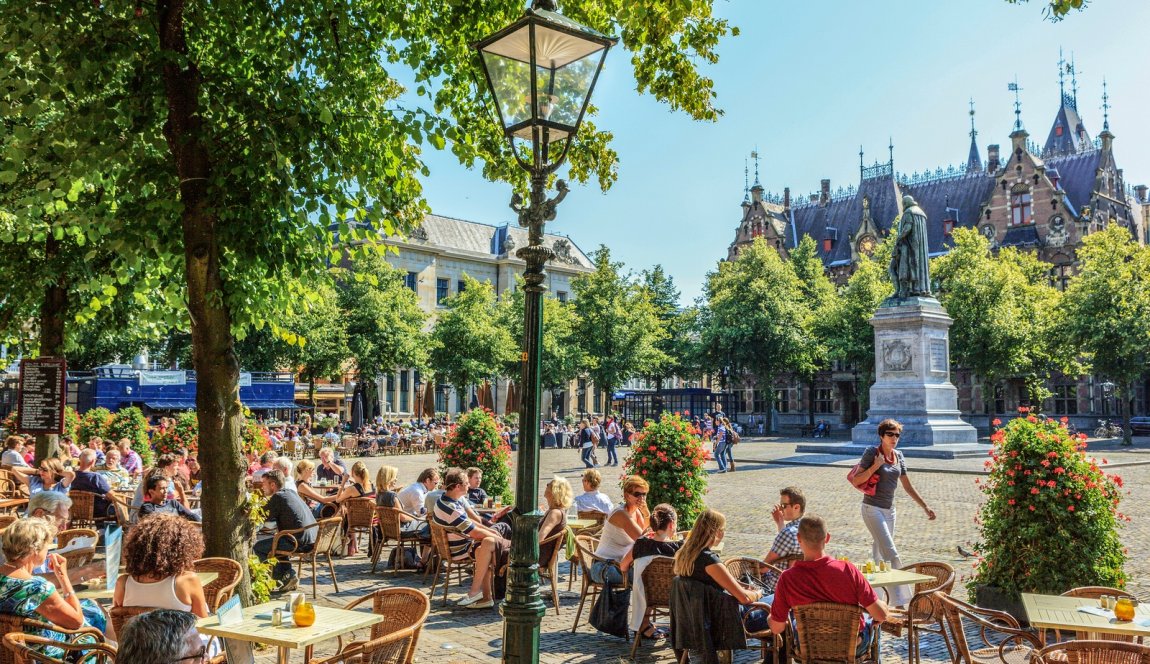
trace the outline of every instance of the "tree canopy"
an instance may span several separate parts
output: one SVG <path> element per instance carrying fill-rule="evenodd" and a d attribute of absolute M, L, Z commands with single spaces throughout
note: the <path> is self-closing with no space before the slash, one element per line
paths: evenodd
<path fill-rule="evenodd" d="M 464 289 L 445 300 L 446 309 L 439 315 L 431 336 L 430 366 L 439 378 L 463 390 L 484 380 L 501 375 L 507 366 L 518 359 L 518 345 L 507 328 L 500 324 L 497 316 L 495 294 L 491 285 L 463 275 Z"/>
<path fill-rule="evenodd" d="M 540 384 L 546 389 L 564 385 L 577 377 L 586 360 L 583 350 L 576 341 L 575 335 L 578 319 L 572 304 L 548 297 L 543 299 L 543 336 L 541 350 Z M 517 350 L 521 348 L 524 335 L 524 294 L 522 278 L 517 277 L 517 288 L 503 294 L 496 307 L 498 325 L 508 331 Z M 515 381 L 520 379 L 522 367 L 521 358 L 517 355 L 503 366 L 501 374 Z"/>

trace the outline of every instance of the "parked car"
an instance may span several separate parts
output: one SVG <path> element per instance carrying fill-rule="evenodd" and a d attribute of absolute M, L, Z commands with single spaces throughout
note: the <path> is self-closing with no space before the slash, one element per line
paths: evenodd
<path fill-rule="evenodd" d="M 1130 418 L 1130 423 L 1133 435 L 1150 435 L 1150 417 L 1146 416 L 1140 416 Z"/>

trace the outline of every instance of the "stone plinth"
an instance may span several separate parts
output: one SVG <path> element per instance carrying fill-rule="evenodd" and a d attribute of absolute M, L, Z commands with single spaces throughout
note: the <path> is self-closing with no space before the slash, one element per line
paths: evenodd
<path fill-rule="evenodd" d="M 957 402 L 957 390 L 950 381 L 949 370 L 950 365 L 948 329 L 953 322 L 939 302 L 931 296 L 884 302 L 869 322 L 875 328 L 876 381 L 870 391 L 870 406 L 866 419 L 852 430 L 852 443 L 871 445 L 877 444 L 877 424 L 885 418 L 895 418 L 904 426 L 899 447 L 921 447 L 937 445 L 974 444 L 978 441 L 975 428 L 960 418 Z"/>

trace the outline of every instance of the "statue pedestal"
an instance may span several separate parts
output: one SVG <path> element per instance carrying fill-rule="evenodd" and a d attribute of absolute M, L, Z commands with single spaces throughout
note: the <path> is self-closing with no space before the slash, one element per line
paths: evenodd
<path fill-rule="evenodd" d="M 937 445 L 973 444 L 978 441 L 975 428 L 961 419 L 957 404 L 957 390 L 950 381 L 949 372 L 950 363 L 948 330 L 953 321 L 934 297 L 912 297 L 901 300 L 889 300 L 880 307 L 870 321 L 875 330 L 876 380 L 870 391 L 870 406 L 866 419 L 852 430 L 852 442 L 857 445 L 877 445 L 877 426 L 883 419 L 894 418 L 904 426 L 898 447 L 927 447 Z"/>

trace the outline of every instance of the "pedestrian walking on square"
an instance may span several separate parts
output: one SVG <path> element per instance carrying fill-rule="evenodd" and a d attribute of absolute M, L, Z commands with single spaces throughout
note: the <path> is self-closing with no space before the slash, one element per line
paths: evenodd
<path fill-rule="evenodd" d="M 879 477 L 872 493 L 864 493 L 861 509 L 862 518 L 873 539 L 872 552 L 874 561 L 889 561 L 892 568 L 901 568 L 903 564 L 893 540 L 895 530 L 896 512 L 893 501 L 899 482 L 912 499 L 923 509 L 930 520 L 934 520 L 937 516 L 911 484 L 902 453 L 895 449 L 901 437 L 902 425 L 894 419 L 884 419 L 878 426 L 879 446 L 868 448 L 860 459 L 859 465 L 860 471 L 853 475 L 851 482 L 860 489 L 875 477 Z M 903 606 L 910 598 L 909 586 L 897 586 L 891 589 L 890 598 L 892 606 Z"/>
<path fill-rule="evenodd" d="M 608 419 L 605 433 L 606 437 L 607 459 L 606 465 L 611 466 L 619 466 L 616 448 L 620 440 L 621 432 L 617 419 L 613 417 Z"/>
<path fill-rule="evenodd" d="M 728 431 L 721 418 L 716 417 L 714 425 L 713 442 L 713 455 L 718 465 L 718 473 L 724 473 L 728 472 L 727 458 L 728 436 Z"/>

